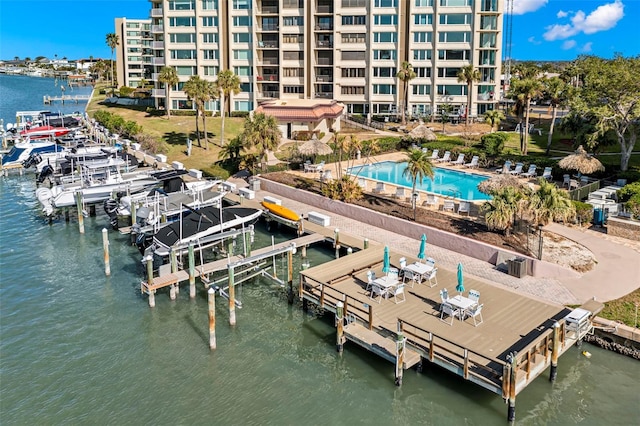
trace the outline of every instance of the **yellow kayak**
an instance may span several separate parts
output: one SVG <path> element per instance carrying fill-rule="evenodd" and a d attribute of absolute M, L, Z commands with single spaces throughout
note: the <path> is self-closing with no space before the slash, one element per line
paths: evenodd
<path fill-rule="evenodd" d="M 292 221 L 299 221 L 300 217 L 297 213 L 283 206 L 268 202 L 262 200 L 261 205 L 273 214 Z"/>

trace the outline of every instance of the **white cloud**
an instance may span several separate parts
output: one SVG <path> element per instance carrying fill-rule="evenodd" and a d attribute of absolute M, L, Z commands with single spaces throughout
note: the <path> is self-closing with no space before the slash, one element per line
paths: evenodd
<path fill-rule="evenodd" d="M 540 45 L 541 43 L 542 42 L 538 40 L 533 36 L 532 36 L 527 39 L 528 42 L 533 44 L 536 45 Z"/>
<path fill-rule="evenodd" d="M 579 49 L 581 53 L 588 53 L 592 51 L 592 42 L 587 42 Z"/>
<path fill-rule="evenodd" d="M 616 26 L 617 22 L 624 16 L 624 4 L 619 0 L 615 0 L 614 2 L 597 7 L 594 11 L 587 15 L 581 10 L 578 11 L 570 18 L 571 24 L 556 24 L 546 27 L 546 31 L 543 36 L 545 40 L 549 41 L 566 39 L 580 33 L 589 34 L 593 34 L 602 31 L 608 30 Z M 560 14 L 566 12 L 559 12 L 557 17 L 561 18 Z"/>
<path fill-rule="evenodd" d="M 558 17 L 556 18 L 563 18 L 568 16 L 568 12 L 565 12 L 561 10 L 561 11 L 558 12 L 556 16 Z"/>
<path fill-rule="evenodd" d="M 562 47 L 563 50 L 569 50 L 576 46 L 576 41 L 574 40 L 567 40 L 563 42 Z"/>
<path fill-rule="evenodd" d="M 513 15 L 520 15 L 535 11 L 546 5 L 548 2 L 548 0 L 513 0 Z"/>

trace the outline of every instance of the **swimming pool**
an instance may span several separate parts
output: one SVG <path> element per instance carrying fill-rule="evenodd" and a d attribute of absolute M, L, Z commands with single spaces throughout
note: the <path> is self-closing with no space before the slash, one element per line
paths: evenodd
<path fill-rule="evenodd" d="M 489 178 L 488 177 L 472 173 L 439 167 L 434 167 L 434 177 L 433 181 L 427 177 L 422 183 L 417 182 L 416 189 L 468 201 L 483 201 L 490 200 L 492 196 L 480 192 L 477 187 L 479 183 Z M 412 187 L 411 179 L 403 175 L 408 162 L 402 162 L 398 163 L 391 161 L 382 162 L 349 168 L 347 171 L 350 175 L 367 178 L 392 184 L 407 187 L 410 191 Z"/>

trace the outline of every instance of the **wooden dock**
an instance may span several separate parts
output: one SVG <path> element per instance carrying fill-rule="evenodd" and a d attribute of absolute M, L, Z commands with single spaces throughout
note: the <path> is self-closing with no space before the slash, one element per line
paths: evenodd
<path fill-rule="evenodd" d="M 55 102 L 60 102 L 64 104 L 66 102 L 71 102 L 75 103 L 84 102 L 88 102 L 90 98 L 90 95 L 63 95 L 59 96 L 55 95 L 53 96 L 47 95 L 43 95 L 43 104 L 51 104 Z"/>
<path fill-rule="evenodd" d="M 471 319 L 461 321 L 457 318 L 450 324 L 440 319 L 440 289 L 447 288 L 450 296 L 456 295 L 457 273 L 439 268 L 437 275 L 437 285 L 432 288 L 424 284 L 405 288 L 406 301 L 396 304 L 392 298 L 378 302 L 371 299 L 367 290 L 367 270 L 373 270 L 377 276 L 382 276 L 383 247 L 373 247 L 301 272 L 299 295 L 304 305 L 312 303 L 339 316 L 344 308 L 344 338 L 392 362 L 398 362 L 396 346 L 399 340 L 405 341 L 406 347 L 402 361 L 405 367 L 417 364 L 414 357 L 433 363 L 509 400 L 510 416 L 515 412 L 515 396 L 550 366 L 553 380 L 558 357 L 583 338 L 590 328 L 578 329 L 565 318 L 573 311 L 563 306 L 546 302 L 468 277 L 464 277 L 465 288 L 480 291 L 481 297 L 483 322 L 476 327 Z M 418 260 L 405 254 L 391 253 L 391 265 L 399 268 L 399 257 L 406 257 L 408 263 Z M 594 315 L 601 305 L 590 302 L 582 307 Z M 396 364 L 396 383 L 401 378 L 402 370 Z"/>

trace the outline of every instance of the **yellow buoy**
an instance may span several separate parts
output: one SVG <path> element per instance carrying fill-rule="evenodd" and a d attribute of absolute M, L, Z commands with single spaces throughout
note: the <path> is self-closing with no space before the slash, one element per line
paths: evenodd
<path fill-rule="evenodd" d="M 582 354 L 583 355 L 588 358 L 590 358 L 592 354 L 591 353 L 587 351 L 583 351 Z"/>

